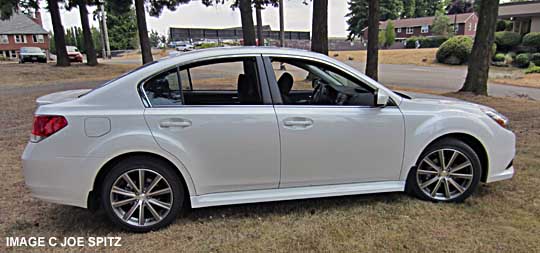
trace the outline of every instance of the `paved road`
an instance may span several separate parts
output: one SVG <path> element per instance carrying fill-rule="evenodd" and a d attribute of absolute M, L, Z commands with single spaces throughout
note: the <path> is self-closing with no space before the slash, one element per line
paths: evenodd
<path fill-rule="evenodd" d="M 466 66 L 456 67 L 422 66 L 410 65 L 384 64 L 379 64 L 379 74 L 381 83 L 388 85 L 392 85 L 407 88 L 425 89 L 430 90 L 448 92 L 457 91 L 462 85 L 466 76 Z M 540 100 L 540 89 L 504 85 L 488 83 L 488 93 L 493 96 L 502 97 L 506 97 L 527 96 L 532 99 Z M 140 59 L 114 59 L 107 62 L 117 64 L 140 64 Z M 356 61 L 347 61 L 346 63 L 364 72 L 365 67 L 364 63 Z"/>

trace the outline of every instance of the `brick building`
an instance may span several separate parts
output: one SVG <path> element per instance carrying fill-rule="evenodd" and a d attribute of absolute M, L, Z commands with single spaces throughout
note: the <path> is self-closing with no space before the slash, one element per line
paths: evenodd
<path fill-rule="evenodd" d="M 0 56 L 3 56 L 9 59 L 17 59 L 21 47 L 38 47 L 45 51 L 48 56 L 49 48 L 49 33 L 43 27 L 40 12 L 37 12 L 32 16 L 20 13 L 15 13 L 10 19 L 4 20 L 0 20 Z"/>
<path fill-rule="evenodd" d="M 397 41 L 401 41 L 414 36 L 422 36 L 426 37 L 433 36 L 431 29 L 435 17 L 426 17 L 391 20 L 394 26 Z M 448 15 L 449 20 L 449 24 L 453 26 L 456 35 L 464 35 L 473 36 L 475 35 L 478 21 L 478 16 L 474 13 L 465 13 L 461 14 Z M 384 30 L 390 20 L 380 22 L 379 29 Z M 367 40 L 367 27 L 363 29 L 363 39 Z"/>

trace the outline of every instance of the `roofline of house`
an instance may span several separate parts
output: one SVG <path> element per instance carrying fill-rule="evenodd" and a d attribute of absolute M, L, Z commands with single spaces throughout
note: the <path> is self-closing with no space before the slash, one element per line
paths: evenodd
<path fill-rule="evenodd" d="M 499 7 L 501 6 L 505 6 L 520 5 L 535 4 L 540 3 L 540 0 L 535 0 L 533 1 L 516 2 L 513 2 L 501 3 L 500 2 Z"/>

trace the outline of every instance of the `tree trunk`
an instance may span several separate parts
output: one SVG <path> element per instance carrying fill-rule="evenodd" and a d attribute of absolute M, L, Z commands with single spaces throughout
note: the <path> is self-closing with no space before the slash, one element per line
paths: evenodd
<path fill-rule="evenodd" d="M 70 66 L 70 62 L 67 53 L 65 38 L 65 32 L 62 23 L 61 19 L 57 0 L 47 0 L 47 2 L 51 16 L 52 26 L 53 24 L 54 39 L 56 50 L 57 63 L 55 64 L 58 66 Z"/>
<path fill-rule="evenodd" d="M 254 23 L 253 22 L 252 11 L 251 0 L 239 0 L 239 5 L 241 17 L 243 40 L 245 46 L 252 46 L 256 45 L 256 40 Z"/>
<path fill-rule="evenodd" d="M 284 30 L 284 11 L 283 0 L 279 0 L 279 6 L 280 30 L 280 46 L 282 47 L 286 46 L 284 44 L 284 38 L 285 35 Z"/>
<path fill-rule="evenodd" d="M 487 95 L 487 85 L 490 63 L 492 56 L 492 47 L 494 40 L 494 33 L 495 33 L 499 2 L 498 0 L 481 0 L 478 12 L 478 29 L 477 29 L 471 54 L 469 58 L 467 76 L 462 88 L 461 87 L 460 92 L 472 92 L 478 95 Z"/>
<path fill-rule="evenodd" d="M 314 0 L 313 3 L 312 32 L 311 50 L 323 54 L 328 55 L 328 0 Z"/>
<path fill-rule="evenodd" d="M 256 12 L 257 28 L 257 32 L 258 46 L 264 46 L 263 30 L 262 17 L 261 8 L 262 8 L 259 1 L 257 1 L 256 6 Z"/>
<path fill-rule="evenodd" d="M 84 46 L 86 50 L 87 60 L 87 65 L 91 66 L 95 66 L 98 64 L 97 57 L 93 41 L 89 23 L 88 16 L 87 4 L 87 0 L 79 0 L 78 3 L 79 13 L 80 11 L 81 23 L 83 32 Z"/>
<path fill-rule="evenodd" d="M 379 20 L 380 16 L 379 7 L 379 0 L 369 0 L 368 13 L 368 33 L 367 54 L 366 69 L 365 71 L 366 75 L 375 80 L 378 80 L 378 51 L 379 43 L 378 39 L 379 31 Z"/>
<path fill-rule="evenodd" d="M 138 31 L 139 38 L 142 56 L 143 64 L 145 64 L 153 61 L 148 33 L 147 25 L 146 21 L 144 4 L 144 0 L 135 0 L 136 15 Z"/>

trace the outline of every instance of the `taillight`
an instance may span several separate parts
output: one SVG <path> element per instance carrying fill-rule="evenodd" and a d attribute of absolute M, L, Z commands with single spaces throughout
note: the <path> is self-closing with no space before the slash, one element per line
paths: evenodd
<path fill-rule="evenodd" d="M 43 139 L 57 132 L 69 124 L 63 116 L 45 115 L 38 115 L 34 117 L 31 142 L 38 142 Z"/>

